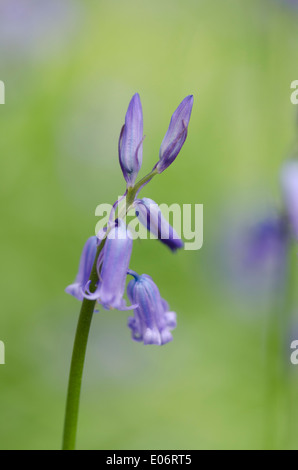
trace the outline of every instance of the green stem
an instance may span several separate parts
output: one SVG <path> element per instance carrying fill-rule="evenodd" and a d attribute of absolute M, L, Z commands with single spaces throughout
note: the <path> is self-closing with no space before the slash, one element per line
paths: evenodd
<path fill-rule="evenodd" d="M 62 450 L 75 450 L 76 441 L 78 418 L 81 388 L 84 364 L 85 360 L 88 338 L 96 300 L 89 300 L 84 298 L 82 304 L 75 337 L 72 356 L 69 379 L 67 397 L 65 416 L 63 440 Z M 137 193 L 143 185 L 150 181 L 158 172 L 154 169 L 150 173 L 143 178 L 132 188 L 128 188 L 125 209 L 125 215 L 133 203 Z M 90 291 L 94 292 L 98 281 L 97 266 L 97 260 L 105 242 L 105 238 L 99 245 L 92 270 L 90 277 Z"/>
<path fill-rule="evenodd" d="M 127 192 L 126 201 L 126 210 L 127 212 L 129 208 L 134 201 L 136 196 L 138 192 L 142 187 L 144 185 L 147 183 L 158 173 L 156 169 L 153 169 L 152 171 L 140 180 L 138 181 L 134 187 L 128 188 Z"/>
<path fill-rule="evenodd" d="M 75 450 L 77 428 L 79 407 L 82 378 L 86 349 L 95 302 L 84 299 L 81 310 L 77 327 L 76 335 L 73 350 L 69 379 L 67 400 L 65 416 L 63 443 L 63 450 Z"/>
<path fill-rule="evenodd" d="M 265 395 L 264 399 L 265 427 L 265 450 L 276 450 L 277 440 L 276 432 L 278 427 L 277 420 L 278 386 L 279 385 L 278 374 L 280 355 L 279 341 L 278 320 L 277 316 L 279 313 L 276 309 L 269 313 L 267 329 L 267 333 L 265 367 Z"/>
<path fill-rule="evenodd" d="M 269 322 L 267 326 L 268 335 L 267 340 L 266 377 L 266 386 L 265 411 L 266 417 L 265 421 L 266 425 L 266 448 L 271 450 L 281 447 L 285 447 L 289 445 L 289 440 L 291 433 L 291 400 L 289 371 L 285 365 L 285 353 L 288 349 L 288 345 L 285 342 L 287 337 L 290 320 L 292 305 L 295 273 L 296 257 L 293 252 L 293 245 L 290 239 L 288 240 L 284 259 L 278 267 L 279 271 L 274 288 L 274 307 L 269 317 Z M 284 423 L 280 423 L 279 413 L 281 409 L 284 413 Z"/>
<path fill-rule="evenodd" d="M 96 300 L 89 300 L 85 298 L 82 303 L 73 349 L 70 371 L 66 407 L 62 450 L 75 450 L 80 398 L 83 371 L 85 359 L 87 343 Z M 90 292 L 94 291 L 98 280 L 96 265 L 98 257 L 104 245 L 105 241 L 103 240 L 98 248 L 97 253 L 90 277 Z"/>
<path fill-rule="evenodd" d="M 296 284 L 296 265 L 297 263 L 296 246 L 293 242 L 289 242 L 288 253 L 287 287 L 284 310 L 284 315 L 282 321 L 283 331 L 282 354 L 286 351 L 290 351 L 289 344 L 288 344 L 290 328 L 292 320 L 292 311 L 295 298 Z M 284 431 L 283 436 L 284 440 L 283 444 L 285 449 L 290 449 L 291 441 L 293 434 L 293 414 L 292 405 L 293 407 L 291 392 L 291 377 L 290 358 L 288 358 L 289 363 L 286 367 L 284 363 L 281 372 L 282 395 L 285 413 Z"/>

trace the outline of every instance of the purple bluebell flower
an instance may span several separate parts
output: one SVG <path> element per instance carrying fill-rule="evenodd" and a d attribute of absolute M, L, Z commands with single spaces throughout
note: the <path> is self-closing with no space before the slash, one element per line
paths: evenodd
<path fill-rule="evenodd" d="M 132 332 L 132 338 L 136 341 L 142 342 L 146 345 L 149 344 L 162 345 L 172 341 L 173 337 L 170 331 L 176 327 L 176 313 L 169 311 L 168 305 L 165 300 L 161 298 L 158 288 L 149 275 L 143 274 L 140 276 L 131 271 L 129 272 L 134 278 L 129 283 L 127 287 L 127 294 L 132 304 L 138 304 L 134 311 L 134 317 L 128 318 L 128 325 Z"/>
<path fill-rule="evenodd" d="M 128 187 L 132 187 L 134 184 L 138 173 L 141 167 L 142 161 L 143 126 L 143 118 L 141 101 L 138 92 L 131 98 L 125 118 L 125 123 L 121 130 L 118 149 L 119 151 L 119 160 L 122 171 Z"/>
<path fill-rule="evenodd" d="M 176 251 L 177 249 L 182 248 L 184 244 L 172 226 L 168 222 L 164 217 L 162 213 L 159 208 L 158 204 L 151 199 L 147 198 L 143 198 L 135 201 L 134 205 L 136 213 L 136 215 L 141 223 L 162 242 L 168 246 L 172 251 Z"/>
<path fill-rule="evenodd" d="M 84 248 L 80 263 L 79 271 L 74 283 L 66 288 L 66 292 L 74 296 L 81 301 L 85 299 L 96 301 L 106 309 L 135 310 L 135 316 L 129 320 L 129 325 L 132 330 L 134 339 L 142 341 L 146 344 L 164 344 L 172 340 L 171 330 L 176 327 L 176 314 L 169 311 L 168 305 L 161 297 L 157 287 L 149 276 L 133 274 L 134 278 L 128 285 L 128 296 L 133 305 L 127 306 L 124 297 L 126 278 L 129 271 L 129 264 L 132 251 L 133 237 L 123 219 L 131 207 L 134 207 L 139 221 L 157 238 L 174 251 L 183 247 L 183 242 L 175 230 L 164 217 L 157 203 L 148 198 L 137 199 L 140 190 L 157 174 L 165 170 L 175 159 L 182 147 L 187 135 L 187 131 L 193 104 L 193 96 L 189 95 L 181 103 L 173 114 L 169 127 L 160 148 L 160 159 L 152 171 L 135 186 L 135 182 L 142 163 L 143 127 L 142 105 L 137 92 L 130 101 L 125 118 L 125 123 L 121 131 L 119 141 L 119 161 L 125 179 L 127 183 L 126 192 L 114 204 L 105 227 L 100 230 L 97 235 L 89 239 Z M 90 278 L 95 261 L 97 251 L 96 267 L 98 278 L 96 283 L 94 277 Z M 126 197 L 125 204 L 118 205 Z M 92 293 L 90 290 L 92 282 Z"/>
<path fill-rule="evenodd" d="M 84 246 L 80 261 L 78 274 L 73 284 L 70 285 L 64 290 L 69 294 L 75 297 L 79 300 L 83 301 L 85 288 L 90 276 L 95 259 L 98 244 L 98 240 L 96 236 L 91 236 L 87 241 Z"/>
<path fill-rule="evenodd" d="M 285 206 L 286 212 L 287 213 L 294 237 L 298 240 L 298 160 L 294 159 L 287 161 L 283 166 L 281 172 L 281 183 Z"/>
<path fill-rule="evenodd" d="M 94 293 L 89 292 L 84 296 L 89 299 L 95 299 L 107 309 L 116 308 L 114 309 L 125 310 L 133 307 L 126 307 L 123 297 L 125 289 L 126 279 L 130 259 L 131 255 L 133 242 L 129 231 L 123 221 L 120 218 L 109 232 L 103 250 L 103 255 L 100 262 L 102 263 L 101 270 L 99 268 L 99 283 Z"/>
<path fill-rule="evenodd" d="M 193 105 L 193 96 L 189 95 L 182 101 L 172 116 L 169 127 L 161 144 L 159 155 L 159 162 L 155 166 L 156 170 L 160 173 L 164 171 L 176 158 L 180 151 L 186 139 L 188 127 Z"/>

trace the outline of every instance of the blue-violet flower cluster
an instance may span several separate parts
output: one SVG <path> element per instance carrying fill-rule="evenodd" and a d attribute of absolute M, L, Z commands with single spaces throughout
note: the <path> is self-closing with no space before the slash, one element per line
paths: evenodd
<path fill-rule="evenodd" d="M 179 153 L 186 139 L 193 103 L 193 96 L 189 95 L 181 103 L 172 116 L 169 127 L 161 144 L 158 161 L 150 173 L 136 183 L 137 177 L 142 164 L 143 150 L 143 116 L 142 107 L 139 95 L 135 94 L 130 101 L 123 126 L 120 133 L 118 149 L 120 166 L 126 183 L 126 190 L 122 198 L 115 202 L 107 226 L 95 236 L 89 238 L 84 246 L 80 261 L 78 274 L 74 282 L 66 288 L 66 292 L 82 301 L 86 299 L 96 301 L 105 309 L 134 310 L 134 315 L 129 317 L 128 324 L 134 340 L 149 344 L 161 345 L 173 340 L 171 332 L 176 326 L 176 313 L 171 311 L 167 303 L 161 296 L 158 288 L 150 276 L 144 274 L 140 275 L 130 269 L 129 265 L 133 246 L 133 238 L 125 222 L 125 216 L 133 208 L 140 223 L 173 251 L 183 248 L 183 242 L 161 213 L 157 203 L 148 198 L 138 199 L 139 192 L 154 176 L 161 173 L 171 165 Z M 90 275 L 96 266 L 98 280 L 95 287 L 91 289 Z M 127 295 L 130 302 L 128 307 L 124 298 L 127 275 L 133 276 L 127 286 Z"/>

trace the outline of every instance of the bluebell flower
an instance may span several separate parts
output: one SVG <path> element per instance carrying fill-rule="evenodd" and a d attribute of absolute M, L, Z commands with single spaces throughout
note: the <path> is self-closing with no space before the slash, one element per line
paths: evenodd
<path fill-rule="evenodd" d="M 134 310 L 134 316 L 128 319 L 128 325 L 132 332 L 132 338 L 136 341 L 142 342 L 146 345 L 150 344 L 161 345 L 171 342 L 173 338 L 170 331 L 176 327 L 176 313 L 169 311 L 168 305 L 165 300 L 161 298 L 158 288 L 151 278 L 147 274 L 138 275 L 130 270 L 130 274 L 134 277 L 129 283 L 127 287 L 127 294 L 132 304 L 138 305 Z"/>
<path fill-rule="evenodd" d="M 147 198 L 143 198 L 135 201 L 134 205 L 136 213 L 136 215 L 141 223 L 162 242 L 168 246 L 172 251 L 176 251 L 178 249 L 183 247 L 183 242 L 174 229 L 168 222 L 164 217 L 159 208 L 158 204 L 151 199 Z"/>
<path fill-rule="evenodd" d="M 281 183 L 285 206 L 285 209 L 292 229 L 292 233 L 295 239 L 298 240 L 298 160 L 292 159 L 286 162 L 283 166 L 281 172 Z"/>
<path fill-rule="evenodd" d="M 140 276 L 129 270 L 129 266 L 132 250 L 133 238 L 124 220 L 130 208 L 134 207 L 139 221 L 157 238 L 173 251 L 183 247 L 183 242 L 174 229 L 162 214 L 158 205 L 153 200 L 148 198 L 138 199 L 139 192 L 156 174 L 164 171 L 176 158 L 185 141 L 193 103 L 193 96 L 189 95 L 181 103 L 173 114 L 169 127 L 160 148 L 160 159 L 151 172 L 136 183 L 136 179 L 142 164 L 143 126 L 142 104 L 137 92 L 130 101 L 125 118 L 125 123 L 121 131 L 118 146 L 120 166 L 127 184 L 125 194 L 114 203 L 106 225 L 93 237 L 88 240 L 84 248 L 80 263 L 79 271 L 74 283 L 66 288 L 66 292 L 74 296 L 81 301 L 85 299 L 95 301 L 102 305 L 104 309 L 134 310 L 134 317 L 129 318 L 129 326 L 132 331 L 133 340 L 141 341 L 145 344 L 164 344 L 172 340 L 171 330 L 176 327 L 176 313 L 170 311 L 168 305 L 165 300 L 161 298 L 158 288 L 150 277 L 144 274 Z M 128 272 L 135 278 L 128 283 L 127 294 L 132 305 L 127 306 L 124 297 L 127 276 Z M 98 277 L 97 282 L 90 278 L 95 261 Z M 92 281 L 96 283 L 92 287 L 90 292 Z"/>
<path fill-rule="evenodd" d="M 94 263 L 97 250 L 98 243 L 98 239 L 95 235 L 87 239 L 87 241 L 84 246 L 80 260 L 79 266 L 79 270 L 76 278 L 73 284 L 70 285 L 64 290 L 69 294 L 75 297 L 79 300 L 82 301 L 84 297 L 84 292 L 91 273 L 92 269 Z"/>
<path fill-rule="evenodd" d="M 143 118 L 141 101 L 138 92 L 131 98 L 125 118 L 125 123 L 121 130 L 118 147 L 119 155 L 119 160 L 122 171 L 128 187 L 132 187 L 134 184 L 137 176 L 142 164 L 142 154 L 143 132 Z"/>
<path fill-rule="evenodd" d="M 92 293 L 88 291 L 88 285 L 85 297 L 91 300 L 97 300 L 104 308 L 109 309 L 113 308 L 121 310 L 131 309 L 133 307 L 126 307 L 125 301 L 123 297 L 125 291 L 126 279 L 128 269 L 131 255 L 133 242 L 130 233 L 122 219 L 119 219 L 114 226 L 108 233 L 103 250 L 103 255 L 98 266 L 99 280 L 96 290 Z"/>
<path fill-rule="evenodd" d="M 188 127 L 193 105 L 193 96 L 189 95 L 182 101 L 172 116 L 169 126 L 161 145 L 159 155 L 159 162 L 155 166 L 158 173 L 162 173 L 176 158 L 180 151 L 186 139 L 187 135 Z"/>

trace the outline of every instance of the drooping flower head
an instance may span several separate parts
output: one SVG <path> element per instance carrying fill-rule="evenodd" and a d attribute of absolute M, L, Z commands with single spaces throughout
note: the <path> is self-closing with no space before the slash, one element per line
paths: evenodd
<path fill-rule="evenodd" d="M 92 294 L 88 291 L 85 297 L 91 300 L 97 300 L 104 308 L 109 309 L 113 308 L 123 310 L 127 310 L 123 297 L 125 290 L 126 278 L 132 250 L 132 238 L 123 220 L 120 219 L 115 222 L 114 226 L 109 232 L 106 239 L 103 251 L 103 255 L 100 261 L 101 266 L 98 265 L 99 275 L 99 282 L 96 290 Z"/>
<path fill-rule="evenodd" d="M 142 342 L 146 345 L 150 344 L 161 345 L 171 342 L 173 338 L 170 331 L 176 327 L 176 312 L 169 312 L 168 305 L 165 300 L 161 298 L 158 288 L 149 275 L 143 274 L 139 276 L 136 273 L 130 272 L 134 277 L 129 283 L 127 289 L 128 296 L 132 304 L 138 304 L 134 311 L 134 317 L 130 317 L 128 321 L 128 325 L 132 332 L 132 338 L 136 341 Z"/>
<path fill-rule="evenodd" d="M 159 155 L 159 161 L 155 167 L 158 173 L 162 173 L 176 158 L 180 151 L 186 139 L 187 135 L 188 127 L 193 105 L 193 96 L 189 95 L 182 101 L 172 116 L 169 126 L 161 145 Z"/>
<path fill-rule="evenodd" d="M 108 235 L 105 245 L 102 268 L 100 274 L 101 284 L 99 294 L 100 301 L 103 305 L 121 309 L 123 306 L 123 297 L 125 289 L 126 278 L 132 251 L 133 242 L 129 232 L 124 222 L 120 219 L 117 224 Z"/>
<path fill-rule="evenodd" d="M 183 242 L 174 229 L 168 222 L 164 217 L 157 203 L 151 199 L 147 198 L 143 198 L 135 201 L 134 208 L 135 206 L 136 215 L 141 223 L 162 242 L 168 246 L 172 251 L 176 251 L 178 249 L 183 247 Z"/>
<path fill-rule="evenodd" d="M 84 246 L 80 260 L 79 266 L 79 270 L 76 278 L 73 284 L 70 285 L 64 290 L 69 294 L 75 297 L 79 300 L 82 301 L 84 297 L 84 292 L 91 273 L 92 269 L 95 259 L 97 249 L 98 241 L 97 236 L 91 236 L 87 241 Z"/>
<path fill-rule="evenodd" d="M 121 130 L 118 149 L 119 151 L 119 160 L 122 171 L 128 187 L 132 187 L 134 184 L 137 176 L 142 164 L 142 154 L 143 132 L 143 117 L 141 101 L 138 92 L 131 98 L 125 118 L 125 123 Z"/>

